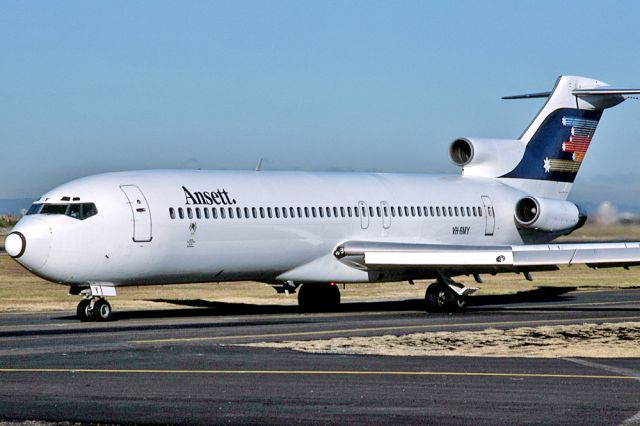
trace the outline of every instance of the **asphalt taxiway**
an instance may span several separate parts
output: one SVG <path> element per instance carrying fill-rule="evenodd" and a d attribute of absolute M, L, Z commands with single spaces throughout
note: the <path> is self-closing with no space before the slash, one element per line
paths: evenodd
<path fill-rule="evenodd" d="M 407 357 L 307 354 L 288 350 L 234 346 L 239 343 L 405 333 L 583 323 L 640 321 L 640 289 L 584 292 L 544 289 L 514 296 L 476 297 L 467 312 L 458 314 L 425 314 L 418 300 L 343 304 L 339 312 L 302 314 L 295 307 L 242 305 L 180 300 L 185 306 L 171 310 L 115 312 L 115 321 L 104 323 L 80 323 L 71 315 L 64 313 L 0 315 L 0 419 L 113 423 L 379 423 L 490 424 L 527 423 L 640 424 L 640 358 L 618 359 L 569 359 L 446 357 Z M 112 303 L 117 311 L 117 297 Z"/>

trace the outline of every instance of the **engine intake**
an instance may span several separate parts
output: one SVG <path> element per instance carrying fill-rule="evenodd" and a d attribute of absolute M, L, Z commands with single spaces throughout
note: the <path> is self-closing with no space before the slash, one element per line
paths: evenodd
<path fill-rule="evenodd" d="M 521 198 L 516 204 L 515 209 L 515 218 L 516 222 L 521 228 L 530 229 L 547 232 L 559 232 L 577 229 L 586 222 L 587 216 L 578 206 L 571 202 L 562 200 L 528 197 Z"/>
<path fill-rule="evenodd" d="M 449 155 L 452 162 L 456 165 L 464 168 L 464 174 L 469 176 L 498 177 L 512 170 L 519 162 L 524 152 L 524 146 L 519 140 L 493 139 L 465 138 L 460 138 L 453 141 L 449 148 Z"/>
<path fill-rule="evenodd" d="M 468 164 L 472 161 L 474 154 L 473 144 L 467 139 L 457 139 L 450 145 L 449 152 L 450 158 L 453 163 L 458 166 L 462 167 Z"/>

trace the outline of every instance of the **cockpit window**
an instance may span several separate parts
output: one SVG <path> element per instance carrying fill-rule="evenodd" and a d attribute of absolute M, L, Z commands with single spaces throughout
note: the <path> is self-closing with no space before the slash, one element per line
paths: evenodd
<path fill-rule="evenodd" d="M 67 204 L 44 204 L 40 212 L 40 214 L 58 215 L 62 214 L 62 215 L 66 214 L 67 208 L 70 206 Z"/>
<path fill-rule="evenodd" d="M 31 206 L 26 215 L 38 214 L 55 215 L 65 215 L 79 220 L 83 220 L 96 215 L 98 211 L 94 203 L 70 203 L 48 204 L 36 203 Z"/>
<path fill-rule="evenodd" d="M 41 203 L 35 203 L 31 205 L 26 214 L 27 215 L 38 214 L 42 205 Z"/>
<path fill-rule="evenodd" d="M 98 212 L 96 207 L 94 203 L 86 203 L 82 204 L 82 219 L 86 219 L 97 214 Z"/>
<path fill-rule="evenodd" d="M 79 204 L 72 204 L 68 206 L 67 215 L 73 218 L 80 219 L 81 217 L 81 205 Z"/>

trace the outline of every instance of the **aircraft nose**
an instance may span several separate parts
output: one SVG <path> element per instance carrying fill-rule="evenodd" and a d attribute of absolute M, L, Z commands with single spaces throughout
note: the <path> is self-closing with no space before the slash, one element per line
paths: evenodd
<path fill-rule="evenodd" d="M 21 223 L 5 238 L 5 249 L 8 254 L 29 269 L 37 269 L 42 267 L 46 262 L 49 254 L 51 243 L 51 230 L 47 223 L 42 220 L 32 218 L 25 223 Z"/>

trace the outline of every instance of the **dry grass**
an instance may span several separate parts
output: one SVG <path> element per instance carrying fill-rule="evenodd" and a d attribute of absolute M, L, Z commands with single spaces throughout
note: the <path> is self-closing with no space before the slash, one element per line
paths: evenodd
<path fill-rule="evenodd" d="M 549 358 L 572 357 L 609 358 L 640 358 L 640 322 L 589 324 L 513 328 L 504 330 L 496 329 L 450 332 L 415 333 L 398 336 L 394 335 L 338 338 L 322 340 L 250 343 L 242 346 L 285 348 L 302 352 L 342 354 L 407 356 L 458 356 L 487 357 L 540 357 Z"/>
<path fill-rule="evenodd" d="M 151 300 L 208 300 L 235 303 L 264 304 L 288 304 L 293 305 L 297 303 L 295 295 L 288 297 L 277 294 L 271 287 L 255 282 L 217 283 L 118 288 L 117 308 L 160 308 L 174 306 L 167 303 L 155 302 Z M 497 276 L 484 276 L 485 281 L 478 294 L 510 294 L 543 286 L 552 287 L 576 286 L 583 289 L 606 287 L 620 288 L 640 286 L 640 267 L 628 271 L 621 269 L 602 270 L 594 271 L 584 266 L 575 266 L 555 272 L 534 273 L 534 282 L 528 282 L 521 275 L 505 274 Z M 15 311 L 74 310 L 78 300 L 78 296 L 67 296 L 67 287 L 52 284 L 31 274 L 7 256 L 0 256 L 0 312 Z M 345 301 L 399 298 L 403 299 L 422 298 L 428 282 L 422 281 L 412 285 L 405 283 L 364 284 L 341 286 L 342 297 Z M 572 238 L 590 235 L 605 239 L 631 238 L 637 234 L 640 241 L 640 227 L 629 227 L 603 228 L 587 227 Z M 470 285 L 475 285 L 472 279 L 462 277 L 461 281 Z"/>
<path fill-rule="evenodd" d="M 4 229 L 5 231 L 13 227 L 18 221 L 21 217 L 22 216 L 16 215 L 0 215 L 0 229 Z"/>

